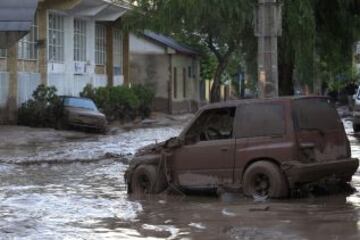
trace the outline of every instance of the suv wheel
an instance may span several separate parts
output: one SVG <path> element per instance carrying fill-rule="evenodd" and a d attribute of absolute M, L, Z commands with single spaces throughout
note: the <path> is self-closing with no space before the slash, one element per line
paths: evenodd
<path fill-rule="evenodd" d="M 135 170 L 132 177 L 131 186 L 131 191 L 136 194 L 154 194 L 159 193 L 164 190 L 166 186 L 166 182 L 165 177 L 163 174 L 158 174 L 156 167 L 152 165 L 139 165 Z"/>
<path fill-rule="evenodd" d="M 353 131 L 355 132 L 359 132 L 360 130 L 360 125 L 358 124 L 354 124 L 353 122 Z"/>
<path fill-rule="evenodd" d="M 289 193 L 288 185 L 284 175 L 280 170 L 278 166 L 273 163 L 265 161 L 260 161 L 252 164 L 247 168 L 244 174 L 243 179 L 243 190 L 245 195 L 250 196 L 254 198 L 280 198 L 287 197 Z"/>

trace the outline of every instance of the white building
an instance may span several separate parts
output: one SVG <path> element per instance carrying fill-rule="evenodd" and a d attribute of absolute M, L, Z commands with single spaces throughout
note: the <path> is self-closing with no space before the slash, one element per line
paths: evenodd
<path fill-rule="evenodd" d="M 104 0 L 39 0 L 39 4 L 32 27 L 31 32 L 10 48 L 0 50 L 0 120 L 10 121 L 14 119 L 14 114 L 18 106 L 30 98 L 34 89 L 40 84 L 57 87 L 59 95 L 78 95 L 87 83 L 94 86 L 121 85 L 127 80 L 127 65 L 128 37 L 122 34 L 120 22 L 120 18 L 129 8 L 125 5 L 112 4 Z"/>

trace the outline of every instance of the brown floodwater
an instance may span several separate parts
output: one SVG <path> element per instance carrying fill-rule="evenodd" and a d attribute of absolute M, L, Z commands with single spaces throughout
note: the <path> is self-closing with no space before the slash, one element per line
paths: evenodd
<path fill-rule="evenodd" d="M 136 129 L 111 136 L 90 136 L 55 142 L 25 143 L 15 147 L 8 145 L 0 146 L 0 157 L 4 158 L 0 164 L 0 239 L 97 239 L 223 239 L 256 240 L 302 239 L 331 240 L 360 239 L 360 171 L 356 173 L 351 184 L 357 191 L 350 194 L 342 193 L 319 196 L 310 195 L 298 199 L 255 201 L 243 197 L 239 194 L 225 194 L 219 197 L 199 195 L 161 195 L 142 198 L 127 195 L 123 178 L 126 165 L 120 161 L 102 158 L 107 153 L 122 154 L 125 150 L 127 155 L 133 153 L 135 148 L 176 135 L 182 126 L 175 127 Z M 353 135 L 350 119 L 343 119 L 352 147 L 353 157 L 360 157 L 360 136 Z M 71 157 L 71 164 L 49 164 L 48 159 L 65 159 Z M 28 160 L 37 163 L 29 165 L 18 165 Z M 75 159 L 94 159 L 94 162 L 83 162 Z"/>

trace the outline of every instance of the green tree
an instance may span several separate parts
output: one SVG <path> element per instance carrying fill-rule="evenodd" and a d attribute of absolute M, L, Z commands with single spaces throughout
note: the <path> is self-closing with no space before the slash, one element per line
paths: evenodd
<path fill-rule="evenodd" d="M 359 40 L 360 27 L 359 24 L 360 4 L 360 0 L 349 0 L 345 1 L 339 0 L 283 0 L 283 34 L 279 42 L 279 74 L 280 94 L 285 95 L 292 95 L 294 79 L 301 84 L 311 86 L 316 79 L 321 79 L 325 84 L 335 86 L 344 86 L 346 79 L 352 79 L 343 76 L 351 76 L 353 47 L 354 43 Z M 340 80 L 344 82 L 337 84 L 333 83 Z"/>
<path fill-rule="evenodd" d="M 124 21 L 128 29 L 147 29 L 168 34 L 178 38 L 186 38 L 187 42 L 195 43 L 207 52 L 212 54 L 217 62 L 213 76 L 214 83 L 211 90 L 211 101 L 215 102 L 220 100 L 220 89 L 221 79 L 234 53 L 241 48 L 244 44 L 242 40 L 246 38 L 245 33 L 246 35 L 253 24 L 254 11 L 254 5 L 257 1 L 249 0 L 181 0 L 135 0 L 137 7 L 128 15 Z"/>

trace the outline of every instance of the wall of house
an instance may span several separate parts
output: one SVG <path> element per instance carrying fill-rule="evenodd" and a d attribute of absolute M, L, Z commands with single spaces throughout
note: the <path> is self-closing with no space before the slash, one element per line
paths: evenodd
<path fill-rule="evenodd" d="M 59 95 L 72 95 L 77 96 L 87 84 L 91 84 L 95 87 L 106 86 L 110 79 L 109 72 L 117 74 L 112 77 L 113 81 L 113 85 L 122 85 L 124 82 L 122 66 L 116 66 L 120 70 L 114 71 L 110 71 L 109 67 L 106 63 L 102 65 L 96 65 L 95 60 L 95 21 L 91 19 L 86 19 L 82 18 L 82 20 L 86 21 L 86 61 L 74 61 L 74 52 L 73 48 L 74 44 L 73 36 L 74 30 L 74 25 L 73 23 L 76 18 L 76 16 L 65 15 L 64 38 L 65 48 L 64 57 L 65 61 L 61 63 L 52 62 L 50 59 L 47 64 L 48 74 L 47 78 L 48 82 L 48 85 L 57 87 Z M 122 62 L 122 58 L 121 54 L 111 54 L 115 57 L 121 58 L 114 62 Z M 108 45 L 114 39 L 106 39 Z M 55 11 L 58 15 L 62 13 L 58 11 Z M 120 45 L 119 49 L 122 49 L 122 41 Z M 110 54 L 108 50 L 106 54 Z M 49 11 L 49 13 L 54 11 Z"/>
<path fill-rule="evenodd" d="M 172 56 L 172 113 L 176 113 L 193 112 L 197 110 L 197 106 L 200 101 L 200 73 L 199 60 L 191 56 L 180 54 L 176 54 Z"/>
<path fill-rule="evenodd" d="M 150 55 L 159 54 L 165 54 L 167 53 L 165 48 L 149 41 L 143 38 L 131 33 L 130 35 L 129 33 L 130 49 L 131 54 L 152 54 Z"/>
<path fill-rule="evenodd" d="M 169 64 L 169 56 L 164 54 L 161 55 L 157 54 L 131 54 L 130 61 L 130 78 L 131 84 L 137 84 L 148 85 L 154 88 L 156 94 L 154 104 L 154 111 L 160 111 L 167 112 L 169 109 L 168 103 L 169 91 Z"/>
<path fill-rule="evenodd" d="M 153 87 L 156 94 L 153 105 L 153 111 L 169 112 L 169 85 L 170 73 L 169 71 L 170 57 L 164 47 L 157 45 L 134 34 L 129 34 L 130 50 L 130 79 L 131 84 L 136 84 L 149 85 Z"/>
<path fill-rule="evenodd" d="M 154 101 L 154 110 L 159 111 L 176 113 L 191 112 L 197 110 L 197 104 L 200 100 L 200 84 L 199 86 L 200 72 L 199 61 L 194 57 L 177 53 L 174 49 L 166 48 L 147 39 L 130 33 L 130 50 L 131 54 L 130 61 L 130 82 L 133 84 L 149 84 L 153 86 L 156 92 L 156 97 Z M 176 87 L 175 84 L 175 70 L 176 72 Z M 189 69 L 191 73 L 189 75 Z"/>
<path fill-rule="evenodd" d="M 33 92 L 39 84 L 43 84 L 57 87 L 59 95 L 72 95 L 77 96 L 83 89 L 86 84 L 91 84 L 96 87 L 105 86 L 109 84 L 118 85 L 124 84 L 123 67 L 123 37 L 120 28 L 119 23 L 101 23 L 106 25 L 106 31 L 111 30 L 111 35 L 115 38 L 106 39 L 108 44 L 111 44 L 111 48 L 106 48 L 106 54 L 112 57 L 111 67 L 108 60 L 102 65 L 95 65 L 95 24 L 101 22 L 97 22 L 91 18 L 82 18 L 57 10 L 47 9 L 45 5 L 40 3 L 36 15 L 36 32 L 37 37 L 34 41 L 34 49 L 37 53 L 36 57 L 31 59 L 23 58 L 19 57 L 16 51 L 16 43 L 11 53 L 3 54 L 7 51 L 0 49 L 0 123 L 12 119 L 16 119 L 13 116 L 17 108 L 24 102 L 30 99 Z M 64 57 L 62 62 L 56 61 L 49 59 L 49 44 L 51 36 L 49 36 L 49 14 L 54 13 L 63 16 L 64 20 L 64 41 L 63 51 Z M 86 21 L 86 60 L 81 62 L 74 61 L 74 19 L 80 19 Z M 21 48 L 18 45 L 17 52 Z M 116 32 L 121 34 L 112 34 Z M 113 76 L 109 76 L 110 72 Z"/>
<path fill-rule="evenodd" d="M 8 77 L 6 58 L 0 58 L 0 109 L 5 107 L 7 101 L 9 89 L 9 75 Z M 0 120 L 1 122 L 1 118 Z"/>

